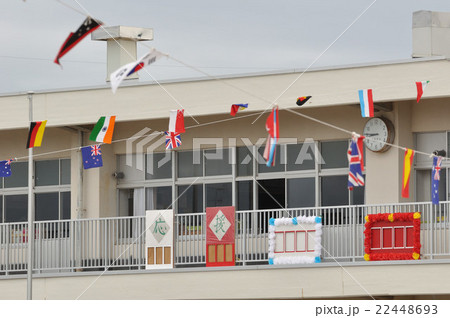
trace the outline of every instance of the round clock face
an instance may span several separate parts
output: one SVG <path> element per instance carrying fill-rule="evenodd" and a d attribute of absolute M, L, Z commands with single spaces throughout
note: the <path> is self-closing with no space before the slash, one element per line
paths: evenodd
<path fill-rule="evenodd" d="M 384 118 L 371 118 L 366 124 L 363 131 L 363 135 L 366 137 L 364 140 L 367 148 L 372 151 L 377 152 L 383 152 L 389 149 L 391 144 L 394 139 L 394 133 L 393 124 L 388 120 Z"/>

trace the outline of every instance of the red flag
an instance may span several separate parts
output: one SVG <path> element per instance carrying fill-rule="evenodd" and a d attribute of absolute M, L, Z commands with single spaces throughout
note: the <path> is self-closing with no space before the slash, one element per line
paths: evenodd
<path fill-rule="evenodd" d="M 171 110 L 170 113 L 169 123 L 169 127 L 168 131 L 171 132 L 180 133 L 184 133 L 185 131 L 184 118 L 184 109 L 180 109 L 182 110 Z"/>
<path fill-rule="evenodd" d="M 405 198 L 409 198 L 409 185 L 411 169 L 413 164 L 414 154 L 414 150 L 408 149 L 406 149 L 404 159 L 403 179 L 402 182 L 402 197 Z"/>
<path fill-rule="evenodd" d="M 67 53 L 77 44 L 90 33 L 91 33 L 102 25 L 103 23 L 90 17 L 87 17 L 81 26 L 77 30 L 75 33 L 71 32 L 61 47 L 53 63 L 60 65 L 59 60 L 62 57 Z"/>
<path fill-rule="evenodd" d="M 418 104 L 423 94 L 423 92 L 425 88 L 430 81 L 422 81 L 420 82 L 416 82 L 417 92 L 417 102 Z"/>

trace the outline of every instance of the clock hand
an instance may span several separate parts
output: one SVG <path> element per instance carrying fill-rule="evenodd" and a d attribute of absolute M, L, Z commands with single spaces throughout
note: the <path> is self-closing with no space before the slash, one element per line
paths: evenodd
<path fill-rule="evenodd" d="M 370 137 L 380 135 L 378 133 L 374 133 L 370 134 L 371 133 L 366 133 L 364 136 Z"/>

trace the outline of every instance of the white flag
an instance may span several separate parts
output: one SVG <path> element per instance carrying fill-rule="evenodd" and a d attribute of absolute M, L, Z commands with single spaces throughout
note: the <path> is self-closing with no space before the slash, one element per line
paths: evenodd
<path fill-rule="evenodd" d="M 139 59 L 138 61 L 127 64 L 121 67 L 117 70 L 111 73 L 110 77 L 111 87 L 114 94 L 117 89 L 123 80 L 123 79 L 145 67 L 153 63 L 162 56 L 166 55 L 152 48 L 151 51 Z"/>

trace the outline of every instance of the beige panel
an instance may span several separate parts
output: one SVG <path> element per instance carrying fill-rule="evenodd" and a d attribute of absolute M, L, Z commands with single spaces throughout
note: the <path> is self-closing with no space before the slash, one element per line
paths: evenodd
<path fill-rule="evenodd" d="M 164 247 L 164 264 L 171 264 L 171 247 Z"/>
<path fill-rule="evenodd" d="M 163 247 L 156 247 L 156 264 L 163 264 Z"/>
<path fill-rule="evenodd" d="M 233 245 L 231 244 L 227 244 L 225 247 L 225 261 L 228 262 L 232 262 L 233 260 Z"/>
<path fill-rule="evenodd" d="M 147 264 L 150 265 L 151 265 L 155 264 L 155 255 L 154 257 L 155 251 L 153 247 L 149 247 L 147 250 L 148 254 L 148 260 Z"/>
<path fill-rule="evenodd" d="M 208 245 L 208 262 L 212 263 L 215 262 L 216 262 L 216 250 L 215 245 Z"/>
<path fill-rule="evenodd" d="M 362 66 L 311 70 L 300 76 L 301 72 L 291 73 L 230 78 L 226 79 L 228 83 L 250 93 L 245 93 L 214 79 L 162 84 L 165 90 L 156 84 L 121 87 L 113 95 L 109 86 L 84 90 L 58 91 L 34 94 L 33 101 L 36 120 L 47 119 L 49 127 L 67 125 L 94 124 L 101 115 L 114 114 L 118 116 L 118 121 L 140 120 L 144 118 L 168 118 L 168 110 L 179 108 L 178 103 L 167 94 L 165 89 L 178 99 L 182 96 L 182 101 L 190 115 L 199 116 L 215 113 L 229 114 L 230 105 L 238 100 L 244 100 L 250 104 L 252 110 L 265 110 L 278 95 L 292 85 L 277 101 L 280 106 L 296 108 L 295 101 L 299 92 L 306 92 L 314 98 L 302 108 L 336 105 L 358 104 L 357 90 L 361 88 L 378 88 L 374 93 L 374 101 L 385 101 L 415 99 L 416 91 L 412 83 L 417 80 L 431 80 L 434 86 L 427 89 L 430 97 L 448 96 L 449 79 L 440 77 L 438 81 L 433 82 L 436 77 L 432 74 L 445 74 L 450 72 L 450 63 L 442 58 L 433 60 L 411 60 L 394 64 L 377 64 Z M 7 108 L 11 111 L 8 117 L 0 118 L 0 129 L 23 128 L 28 127 L 28 100 L 26 95 L 0 96 L 0 108 Z"/>
<path fill-rule="evenodd" d="M 450 276 L 441 274 L 450 271 L 450 264 L 372 264 L 368 263 L 360 266 L 355 266 L 348 263 L 340 263 L 340 265 L 330 266 L 323 264 L 295 268 L 271 266 L 248 267 L 244 268 L 231 267 L 219 271 L 202 268 L 180 269 L 158 272 L 128 273 L 124 271 L 117 273 L 105 273 L 99 277 L 97 273 L 79 273 L 75 276 L 65 277 L 33 277 L 33 299 L 41 300 L 64 299 L 133 299 L 285 299 L 338 298 L 363 297 L 367 299 L 401 295 L 411 297 L 421 295 L 437 297 L 450 294 Z M 0 278 L 0 299 L 26 299 L 26 278 L 17 278 Z M 211 288 L 211 282 L 221 281 L 221 288 Z M 164 288 L 149 288 L 149 286 L 164 286 Z"/>
<path fill-rule="evenodd" d="M 225 256 L 224 258 L 224 253 L 225 249 L 223 244 L 219 244 L 221 245 L 216 245 L 217 247 L 217 262 L 224 262 Z"/>

